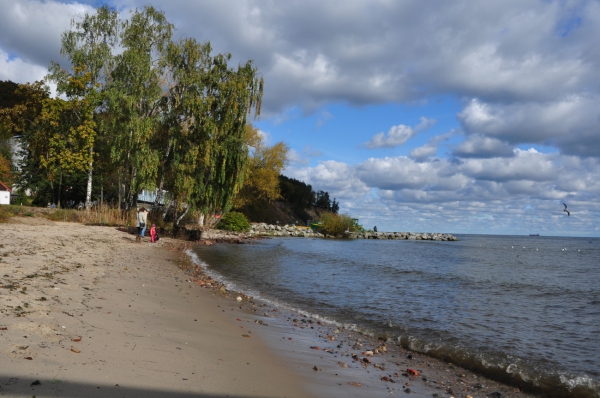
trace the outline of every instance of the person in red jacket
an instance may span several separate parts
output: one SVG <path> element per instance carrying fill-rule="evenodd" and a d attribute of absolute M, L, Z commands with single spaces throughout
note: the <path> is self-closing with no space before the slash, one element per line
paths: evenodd
<path fill-rule="evenodd" d="M 155 224 L 152 224 L 150 231 L 151 238 L 151 242 L 154 243 L 156 242 L 156 238 L 157 236 Z"/>

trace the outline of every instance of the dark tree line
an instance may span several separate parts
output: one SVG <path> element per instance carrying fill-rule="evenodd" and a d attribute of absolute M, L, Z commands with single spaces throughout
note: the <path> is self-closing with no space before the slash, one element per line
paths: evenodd
<path fill-rule="evenodd" d="M 320 190 L 315 192 L 312 188 L 312 186 L 301 181 L 281 175 L 279 177 L 281 194 L 284 200 L 290 204 L 295 212 L 300 215 L 304 215 L 307 208 L 311 206 L 314 206 L 337 214 L 339 210 L 339 202 L 337 202 L 335 198 L 331 200 L 328 192 Z"/>

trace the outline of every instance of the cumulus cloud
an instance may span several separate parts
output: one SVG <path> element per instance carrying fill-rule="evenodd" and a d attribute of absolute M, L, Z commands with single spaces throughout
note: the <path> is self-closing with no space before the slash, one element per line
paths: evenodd
<path fill-rule="evenodd" d="M 569 226 L 573 231 L 594 231 L 594 213 L 600 211 L 600 205 L 594 200 L 600 192 L 600 184 L 595 177 L 600 171 L 600 162 L 595 159 L 583 159 L 557 154 L 544 154 L 531 150 L 515 150 L 514 156 L 509 158 L 474 158 L 455 163 L 445 159 L 436 159 L 419 162 L 406 157 L 371 158 L 353 166 L 338 162 L 322 162 L 318 166 L 294 169 L 291 176 L 312 184 L 313 188 L 326 190 L 334 197 L 341 198 L 342 211 L 348 211 L 364 219 L 369 223 L 396 225 L 403 213 L 407 216 L 400 221 L 419 228 L 412 230 L 422 230 L 424 225 L 445 228 L 452 227 L 454 231 L 488 233 L 495 231 L 499 233 L 508 229 L 529 233 L 525 228 L 535 226 L 535 231 L 553 231 L 553 224 L 563 216 L 560 201 L 569 201 L 569 206 L 578 209 L 571 216 L 576 224 Z M 513 218 L 519 219 L 520 225 Z"/>
<path fill-rule="evenodd" d="M 543 103 L 532 102 L 503 104 L 499 103 L 485 103 L 473 98 L 457 116 L 466 134 L 475 135 L 464 146 L 486 143 L 499 149 L 499 139 L 511 145 L 526 144 L 538 144 L 554 146 L 566 154 L 589 156 L 600 156 L 600 109 L 597 105 L 600 95 L 572 95 L 562 99 Z M 506 145 L 502 151 L 506 152 Z"/>
<path fill-rule="evenodd" d="M 468 0 L 431 4 L 416 0 L 399 2 L 379 1 L 354 1 L 339 5 L 321 1 L 285 2 L 246 0 L 234 2 L 201 2 L 182 0 L 159 4 L 169 19 L 176 22 L 179 35 L 192 36 L 201 41 L 210 40 L 217 52 L 232 52 L 235 62 L 253 59 L 268 83 L 264 101 L 266 113 L 275 114 L 298 104 L 305 109 L 315 109 L 327 102 L 344 102 L 356 105 L 414 100 L 441 93 L 480 98 L 484 101 L 548 101 L 561 96 L 580 93 L 591 88 L 597 91 L 599 54 L 594 38 L 600 36 L 600 8 L 592 1 L 575 6 L 568 2 L 542 2 L 535 0 L 511 0 L 499 3 Z M 45 66 L 58 53 L 60 33 L 66 29 L 72 16 L 92 9 L 84 4 L 33 1 L 3 2 L 0 6 L 0 45 L 7 53 L 18 52 L 25 61 Z M 147 4 L 146 0 L 121 0 L 113 3 L 122 11 Z M 582 22 L 565 31 L 565 14 Z"/>
<path fill-rule="evenodd" d="M 15 82 L 32 82 L 40 80 L 43 80 L 47 72 L 47 68 L 42 67 L 37 65 L 25 62 L 22 58 L 10 58 L 8 54 L 0 49 L 0 80 L 9 80 Z"/>
<path fill-rule="evenodd" d="M 513 156 L 513 147 L 497 139 L 488 137 L 481 135 L 474 135 L 468 137 L 455 148 L 452 153 L 455 156 L 463 158 L 469 158 L 473 157 L 480 158 L 507 157 Z"/>
<path fill-rule="evenodd" d="M 32 66 L 47 68 L 51 60 L 61 62 L 60 49 L 61 45 L 60 41 L 62 32 L 70 28 L 71 19 L 82 16 L 87 12 L 93 12 L 93 7 L 77 3 L 63 3 L 56 1 L 17 1 L 15 2 L 0 2 L 0 47 L 6 52 L 17 55 L 23 62 Z"/>
<path fill-rule="evenodd" d="M 354 198 L 367 195 L 370 191 L 366 184 L 359 179 L 356 175 L 353 167 L 345 163 L 329 160 L 322 162 L 315 167 L 299 168 L 288 168 L 285 173 L 287 175 L 305 182 L 312 185 L 314 190 L 322 190 L 330 192 L 330 196 L 340 198 Z"/>
<path fill-rule="evenodd" d="M 294 166 L 306 166 L 310 163 L 310 159 L 304 157 L 294 149 L 293 148 L 288 151 L 287 156 L 289 164 L 293 167 Z"/>
<path fill-rule="evenodd" d="M 452 137 L 456 133 L 450 132 L 445 134 L 432 137 L 428 143 L 420 147 L 415 148 L 410 151 L 410 158 L 419 161 L 423 161 L 432 156 L 436 155 L 438 147 L 441 142 L 446 141 Z"/>
<path fill-rule="evenodd" d="M 413 128 L 402 124 L 391 127 L 387 134 L 381 132 L 377 134 L 369 141 L 363 144 L 367 148 L 371 149 L 384 148 L 393 148 L 397 146 L 401 146 L 418 133 L 427 130 L 436 123 L 436 120 L 423 117 L 421 117 L 418 125 Z"/>

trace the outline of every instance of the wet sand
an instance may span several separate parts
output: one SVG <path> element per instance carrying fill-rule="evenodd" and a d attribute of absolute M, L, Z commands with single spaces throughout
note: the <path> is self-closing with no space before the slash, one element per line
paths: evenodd
<path fill-rule="evenodd" d="M 404 350 L 392 344 L 323 323 L 316 319 L 221 289 L 188 260 L 185 244 L 165 238 L 157 244 L 136 244 L 133 236 L 112 228 L 87 226 L 23 217 L 0 226 L 0 396 L 73 397 L 219 397 L 223 396 L 310 397 L 412 396 L 417 397 L 533 397 L 515 389 L 437 360 Z M 417 370 L 418 375 L 410 374 L 407 369 Z"/>

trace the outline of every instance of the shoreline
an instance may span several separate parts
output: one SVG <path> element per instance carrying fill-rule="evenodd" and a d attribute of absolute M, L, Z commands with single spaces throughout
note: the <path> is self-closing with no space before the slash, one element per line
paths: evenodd
<path fill-rule="evenodd" d="M 266 326 L 260 330 L 268 344 L 287 362 L 295 365 L 307 377 L 311 377 L 328 397 L 338 397 L 386 396 L 409 393 L 419 397 L 515 397 L 530 398 L 544 396 L 540 394 L 524 392 L 515 387 L 493 380 L 474 372 L 429 356 L 412 351 L 389 341 L 344 328 L 340 325 L 301 310 L 285 308 L 277 303 L 261 298 L 253 298 L 235 290 L 226 290 L 222 281 L 217 281 L 221 293 L 234 299 L 239 296 L 250 303 L 246 308 L 248 318 Z M 215 288 L 212 274 L 207 274 L 200 259 L 200 265 L 192 259 L 192 267 L 188 270 L 196 282 L 208 287 Z M 409 369 L 417 370 L 417 375 L 411 373 Z"/>
<path fill-rule="evenodd" d="M 134 244 L 134 237 L 113 228 L 54 222 L 37 218 L 19 218 L 24 224 L 0 224 L 0 233 L 4 242 L 0 248 L 2 276 L 2 287 L 19 277 L 20 285 L 14 289 L 0 289 L 0 300 L 5 310 L 0 316 L 0 334 L 7 342 L 1 346 L 2 356 L 9 358 L 0 364 L 0 396 L 81 396 L 81 391 L 90 396 L 226 396 L 323 396 L 334 397 L 389 396 L 410 394 L 419 397 L 484 397 L 499 393 L 496 397 L 536 397 L 455 366 L 317 319 L 230 291 L 192 264 L 184 251 L 192 244 L 162 237 L 158 244 Z M 26 308 L 21 304 L 22 316 L 15 317 L 16 297 L 27 299 L 30 306 Z M 13 243 L 6 235 L 17 230 Z M 418 376 L 407 373 L 408 369 L 417 370 Z M 75 235 L 76 239 L 65 239 L 65 235 Z M 152 354 L 147 358 L 140 351 Z M 52 273 L 52 283 L 46 275 Z"/>

